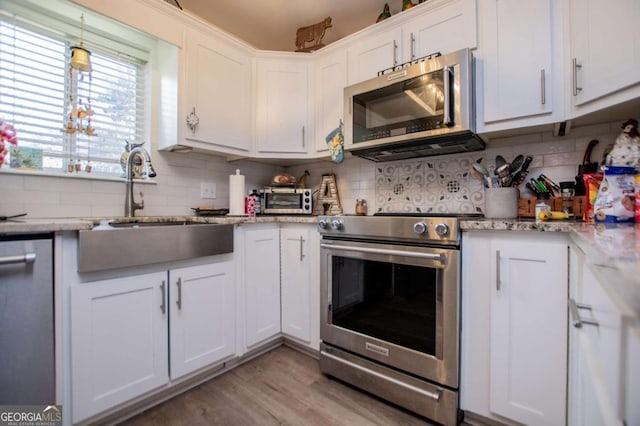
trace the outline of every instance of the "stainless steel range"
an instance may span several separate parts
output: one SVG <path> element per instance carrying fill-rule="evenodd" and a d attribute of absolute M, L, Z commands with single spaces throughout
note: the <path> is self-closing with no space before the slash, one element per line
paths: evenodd
<path fill-rule="evenodd" d="M 318 224 L 321 237 L 321 340 L 320 367 L 322 371 L 442 424 L 453 425 L 458 422 L 459 344 L 460 235 L 457 217 L 392 216 L 320 216 Z"/>

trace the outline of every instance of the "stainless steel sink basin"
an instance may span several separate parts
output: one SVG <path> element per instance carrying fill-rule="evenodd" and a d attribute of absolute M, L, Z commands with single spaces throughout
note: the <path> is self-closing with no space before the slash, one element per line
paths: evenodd
<path fill-rule="evenodd" d="M 233 252 L 233 224 L 201 224 L 184 221 L 172 222 L 138 222 L 111 223 L 112 228 L 96 230 L 79 230 L 78 265 L 79 272 L 89 272 L 190 259 Z"/>

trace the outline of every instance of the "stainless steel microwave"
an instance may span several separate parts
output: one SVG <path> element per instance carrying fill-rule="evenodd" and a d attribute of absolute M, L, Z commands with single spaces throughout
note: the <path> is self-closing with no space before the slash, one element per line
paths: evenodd
<path fill-rule="evenodd" d="M 469 48 L 449 54 L 433 57 L 396 67 L 375 78 L 344 88 L 345 149 L 355 155 L 375 161 L 386 161 L 484 149 L 485 144 L 475 133 L 473 58 Z"/>
<path fill-rule="evenodd" d="M 308 215 L 312 214 L 312 195 L 311 190 L 306 188 L 286 187 L 267 187 L 263 189 L 262 212 L 265 214 L 285 214 L 296 215 L 301 214 Z"/>

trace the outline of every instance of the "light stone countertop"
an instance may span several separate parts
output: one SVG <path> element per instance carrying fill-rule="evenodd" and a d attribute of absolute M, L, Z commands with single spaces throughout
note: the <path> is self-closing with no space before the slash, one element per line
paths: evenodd
<path fill-rule="evenodd" d="M 236 216 L 140 216 L 142 217 L 126 218 L 122 217 L 114 218 L 39 218 L 35 219 L 29 218 L 18 218 L 0 222 L 0 234 L 35 233 L 47 232 L 70 231 L 89 230 L 101 220 L 107 220 L 113 223 L 134 222 L 178 222 L 224 224 L 276 223 L 306 223 L 313 224 L 317 222 L 317 216 L 260 216 L 256 217 Z"/>

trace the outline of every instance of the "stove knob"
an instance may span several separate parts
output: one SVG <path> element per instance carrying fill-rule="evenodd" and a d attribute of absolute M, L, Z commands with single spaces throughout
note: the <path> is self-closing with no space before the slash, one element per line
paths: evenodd
<path fill-rule="evenodd" d="M 444 223 L 440 223 L 440 224 L 435 225 L 434 231 L 435 229 L 436 234 L 442 237 L 446 236 L 449 232 L 449 227 L 448 225 Z"/>
<path fill-rule="evenodd" d="M 326 220 L 322 219 L 323 220 L 319 220 L 318 225 L 319 228 L 322 229 L 326 229 L 328 226 L 328 222 Z"/>
<path fill-rule="evenodd" d="M 413 225 L 413 229 L 415 233 L 419 234 L 423 234 L 427 233 L 427 225 L 423 222 L 418 222 Z"/>
<path fill-rule="evenodd" d="M 343 225 L 341 221 L 337 220 L 333 220 L 332 222 L 331 220 L 331 228 L 334 230 L 341 230 Z"/>

